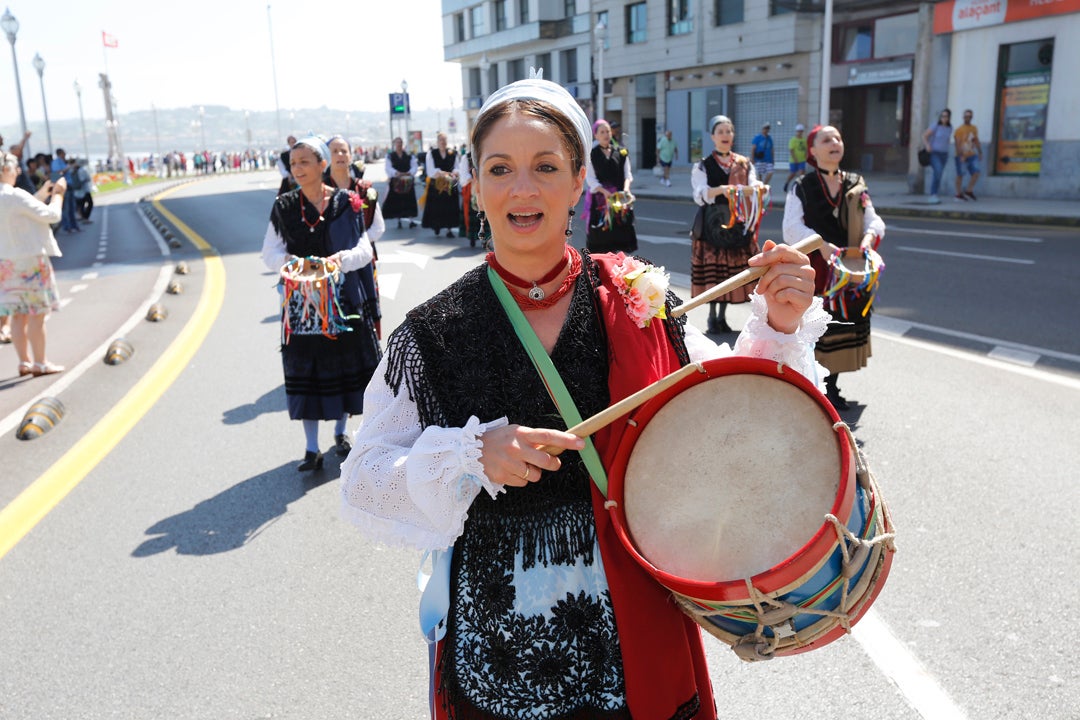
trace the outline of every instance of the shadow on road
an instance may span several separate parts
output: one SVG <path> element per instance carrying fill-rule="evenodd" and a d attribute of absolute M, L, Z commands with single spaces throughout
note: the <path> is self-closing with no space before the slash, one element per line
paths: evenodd
<path fill-rule="evenodd" d="M 162 520 L 147 529 L 146 534 L 152 536 L 132 552 L 133 557 L 144 558 L 173 549 L 180 555 L 209 555 L 236 550 L 252 540 L 287 511 L 289 504 L 304 497 L 307 492 L 339 476 L 336 460 L 327 455 L 327 463 L 321 471 L 300 474 L 295 468 L 296 462 L 288 463 L 245 480 L 215 496 L 199 503 L 191 509 Z"/>
<path fill-rule="evenodd" d="M 238 406 L 224 411 L 222 421 L 225 425 L 237 425 L 254 419 L 263 414 L 287 411 L 286 397 L 283 383 L 275 388 L 265 393 L 254 402 Z"/>

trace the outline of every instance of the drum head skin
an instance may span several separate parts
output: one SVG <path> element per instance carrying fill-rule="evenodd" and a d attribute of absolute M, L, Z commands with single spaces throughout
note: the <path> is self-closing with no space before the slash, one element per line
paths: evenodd
<path fill-rule="evenodd" d="M 718 600 L 746 594 L 745 579 L 765 574 L 764 582 L 754 579 L 756 587 L 768 593 L 814 571 L 834 548 L 835 533 L 824 526 L 827 512 L 846 519 L 853 506 L 854 482 L 847 441 L 832 428 L 839 419 L 811 383 L 790 368 L 779 372 L 776 362 L 744 358 L 728 358 L 704 363 L 708 376 L 696 375 L 639 409 L 621 443 L 610 473 L 612 499 L 620 504 L 615 511 L 615 524 L 629 550 L 663 585 L 692 597 Z"/>

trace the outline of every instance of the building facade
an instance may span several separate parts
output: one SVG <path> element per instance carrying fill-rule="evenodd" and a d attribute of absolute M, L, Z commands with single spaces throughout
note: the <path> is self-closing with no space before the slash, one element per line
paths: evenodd
<path fill-rule="evenodd" d="M 1015 119 L 1031 109 L 1018 103 L 1048 95 L 1040 165 L 1016 162 L 1019 145 L 994 146 L 984 169 L 987 184 L 1024 195 L 1049 197 L 1076 187 L 1075 180 L 1060 184 L 1061 175 L 1078 176 L 1077 90 L 1053 79 L 1053 67 L 1062 68 L 1080 52 L 1080 43 L 1069 47 L 1053 40 L 1069 33 L 1079 38 L 1078 0 L 947 0 L 938 3 L 871 0 L 832 0 L 828 28 L 824 0 L 442 0 L 446 60 L 461 62 L 469 127 L 484 98 L 501 85 L 527 76 L 530 67 L 544 67 L 544 76 L 567 87 L 592 119 L 599 113 L 622 126 L 622 139 L 638 169 L 654 166 L 656 139 L 669 128 L 680 149 L 677 164 L 689 165 L 713 149 L 706 124 L 713 115 L 726 114 L 735 122 L 737 152 L 750 153 L 750 140 L 769 122 L 779 174 L 786 169 L 787 145 L 796 125 L 834 124 L 841 129 L 846 147 L 845 167 L 867 173 L 906 174 L 913 191 L 921 191 L 925 174 L 915 159 L 923 131 L 941 107 L 972 107 L 985 144 L 997 143 L 998 124 L 1011 133 L 1037 131 Z M 1059 58 L 1040 72 L 1022 59 L 1049 43 Z M 1011 5 L 1025 9 L 1003 12 L 1001 21 L 990 26 L 985 8 Z M 1036 153 L 1029 142 L 1023 152 Z"/>

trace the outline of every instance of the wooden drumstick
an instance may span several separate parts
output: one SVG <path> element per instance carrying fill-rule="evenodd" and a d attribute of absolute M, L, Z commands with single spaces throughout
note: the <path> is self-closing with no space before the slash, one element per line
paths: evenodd
<path fill-rule="evenodd" d="M 705 372 L 699 364 L 691 363 L 649 385 L 567 430 L 567 432 L 582 438 L 588 437 L 649 400 L 695 372 Z M 565 449 L 549 446 L 539 448 L 551 455 L 561 454 Z"/>
<path fill-rule="evenodd" d="M 671 317 L 678 317 L 699 306 L 716 298 L 724 295 L 760 277 L 766 273 L 770 266 L 760 266 L 746 269 L 727 280 L 692 298 L 683 304 L 671 310 Z M 820 235 L 814 234 L 790 246 L 794 249 L 808 255 L 822 246 L 825 242 Z"/>

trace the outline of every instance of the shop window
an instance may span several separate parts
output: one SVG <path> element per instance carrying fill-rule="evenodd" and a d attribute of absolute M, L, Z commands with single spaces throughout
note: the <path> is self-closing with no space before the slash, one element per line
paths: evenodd
<path fill-rule="evenodd" d="M 1054 43 L 1053 38 L 1000 46 L 998 69 L 999 83 L 997 94 L 994 173 L 1004 175 L 1038 175 L 1041 171 L 1041 161 L 1044 148 L 1047 112 L 1049 100 Z"/>

